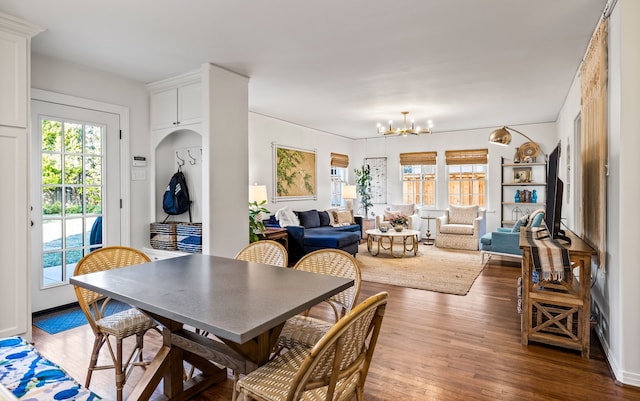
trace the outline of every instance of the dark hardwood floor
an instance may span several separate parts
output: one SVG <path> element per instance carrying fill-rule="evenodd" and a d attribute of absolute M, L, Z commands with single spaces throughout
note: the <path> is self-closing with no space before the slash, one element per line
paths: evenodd
<path fill-rule="evenodd" d="M 538 344 L 520 345 L 520 319 L 516 309 L 516 279 L 520 271 L 519 264 L 493 258 L 465 297 L 363 282 L 360 300 L 380 291 L 389 291 L 389 302 L 365 390 L 365 399 L 369 401 L 426 400 L 640 400 L 640 389 L 620 386 L 614 382 L 595 333 L 591 334 L 591 359 L 584 359 L 576 352 Z M 55 335 L 50 335 L 34 327 L 33 341 L 44 355 L 62 366 L 83 384 L 93 339 L 90 328 L 86 325 Z M 113 370 L 95 372 L 90 388 L 107 399 L 114 399 Z M 230 376 L 227 381 L 206 391 L 195 399 L 212 401 L 231 400 L 232 384 Z M 155 332 L 146 336 L 147 354 L 150 358 L 160 345 L 160 338 Z M 134 370 L 125 389 L 125 398 L 142 373 L 142 368 Z M 320 310 L 314 314 L 321 315 L 328 311 Z"/>

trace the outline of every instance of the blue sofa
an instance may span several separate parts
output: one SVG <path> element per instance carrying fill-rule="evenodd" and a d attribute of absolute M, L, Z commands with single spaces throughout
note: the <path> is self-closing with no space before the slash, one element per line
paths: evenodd
<path fill-rule="evenodd" d="M 485 255 L 497 255 L 515 257 L 521 257 L 522 252 L 519 246 L 520 232 L 520 228 L 524 226 L 527 229 L 539 227 L 542 224 L 545 214 L 544 210 L 540 209 L 520 219 L 515 223 L 513 228 L 500 227 L 495 231 L 484 234 L 481 238 L 480 242 L 482 261 L 484 264 Z"/>
<path fill-rule="evenodd" d="M 358 247 L 361 237 L 362 218 L 358 216 L 354 216 L 355 224 L 341 226 L 335 227 L 330 225 L 330 219 L 327 211 L 319 211 L 314 209 L 306 211 L 293 211 L 300 221 L 300 225 L 296 226 L 290 225 L 286 226 L 288 233 L 288 254 L 290 263 L 295 263 L 304 255 L 316 250 L 330 248 L 339 249 L 355 256 L 358 251 Z M 273 214 L 269 219 L 264 221 L 265 227 L 281 227 L 278 221 Z"/>

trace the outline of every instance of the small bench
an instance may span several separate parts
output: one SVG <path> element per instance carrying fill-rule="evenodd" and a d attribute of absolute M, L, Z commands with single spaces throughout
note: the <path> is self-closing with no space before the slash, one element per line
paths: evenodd
<path fill-rule="evenodd" d="M 10 337 L 0 339 L 0 400 L 10 399 L 40 400 L 44 401 L 59 400 L 85 400 L 89 401 L 102 400 L 102 398 L 81 385 L 64 371 L 61 367 L 46 359 L 30 344 L 20 337 Z"/>

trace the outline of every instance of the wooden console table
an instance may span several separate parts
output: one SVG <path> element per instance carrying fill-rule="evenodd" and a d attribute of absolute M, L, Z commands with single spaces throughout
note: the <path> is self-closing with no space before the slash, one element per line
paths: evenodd
<path fill-rule="evenodd" d="M 572 272 L 567 279 L 559 282 L 543 281 L 533 284 L 532 279 L 533 266 L 531 256 L 531 248 L 526 237 L 526 230 L 521 230 L 519 246 L 523 250 L 522 265 L 522 293 L 521 342 L 525 345 L 532 341 L 568 348 L 580 351 L 583 357 L 589 358 L 590 336 L 590 298 L 591 276 L 591 257 L 596 251 L 575 234 L 567 229 L 567 235 L 571 240 L 571 245 L 559 242 L 567 247 L 572 265 Z M 579 270 L 579 276 L 574 276 L 573 271 L 577 266 Z"/>
<path fill-rule="evenodd" d="M 273 240 L 281 243 L 285 248 L 288 253 L 288 233 L 286 228 L 276 228 L 266 227 L 264 233 L 258 235 L 259 240 Z"/>

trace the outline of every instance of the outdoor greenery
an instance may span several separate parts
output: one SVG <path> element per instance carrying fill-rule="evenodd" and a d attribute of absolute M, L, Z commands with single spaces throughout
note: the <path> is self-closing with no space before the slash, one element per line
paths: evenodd
<path fill-rule="evenodd" d="M 371 184 L 372 178 L 370 170 L 370 166 L 367 164 L 361 167 L 361 169 L 354 169 L 356 177 L 356 190 L 360 198 L 360 207 L 363 209 L 365 218 L 368 217 L 368 210 L 374 205 L 371 201 Z"/>
<path fill-rule="evenodd" d="M 88 126 L 45 119 L 42 123 L 42 202 L 44 215 L 62 215 L 63 199 L 64 193 L 64 214 L 98 214 L 102 213 L 102 201 L 101 184 L 102 178 L 101 131 L 99 127 Z"/>
<path fill-rule="evenodd" d="M 268 214 L 271 212 L 264 207 L 267 201 L 264 200 L 258 203 L 257 201 L 249 202 L 249 231 L 250 243 L 255 242 L 259 240 L 258 234 L 264 233 L 265 228 L 263 221 L 262 222 L 263 214 Z"/>

